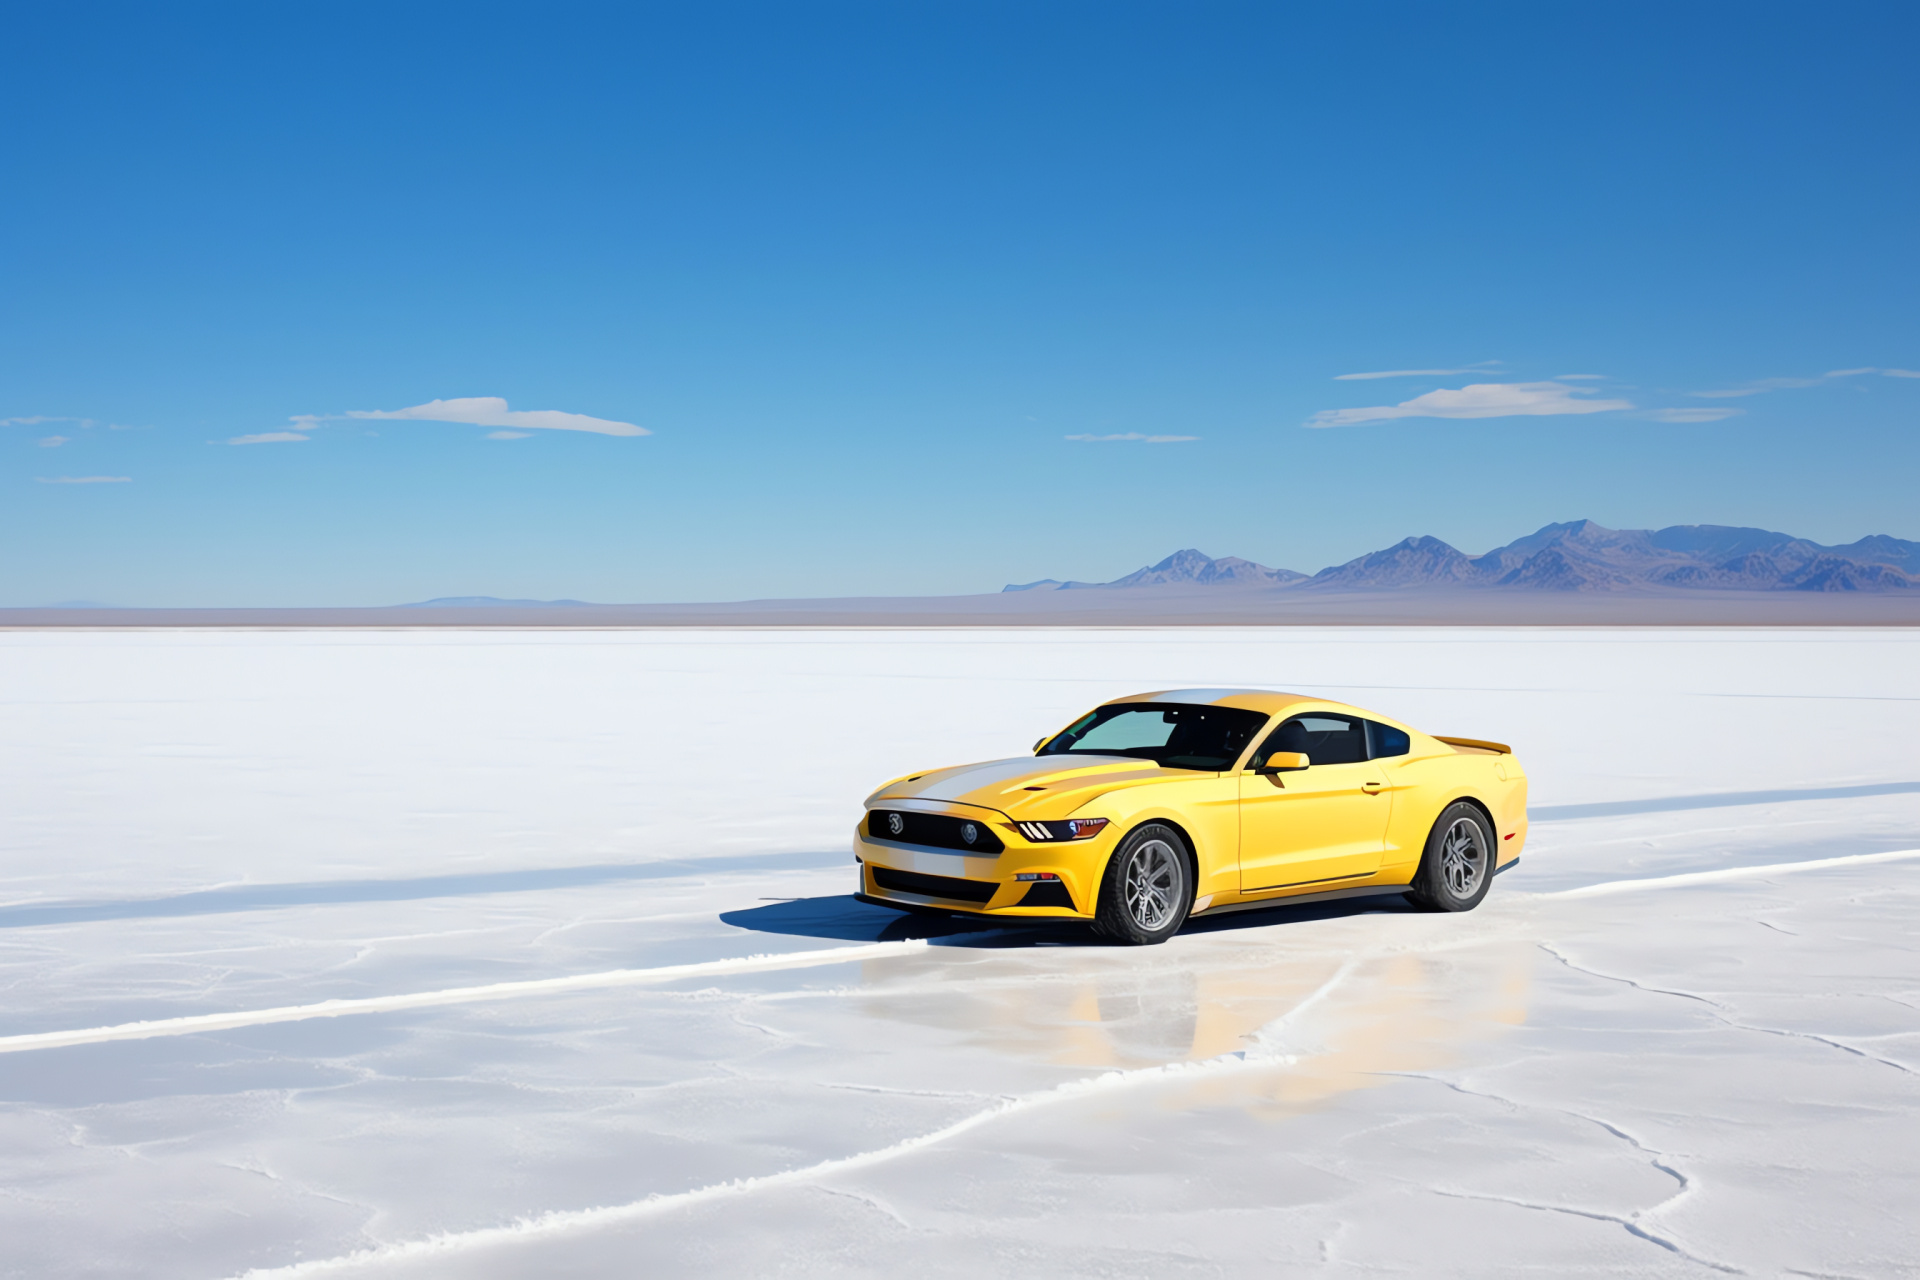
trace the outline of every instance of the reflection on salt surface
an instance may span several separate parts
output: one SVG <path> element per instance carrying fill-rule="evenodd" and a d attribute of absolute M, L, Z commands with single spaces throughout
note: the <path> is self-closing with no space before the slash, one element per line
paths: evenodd
<path fill-rule="evenodd" d="M 1282 1057 L 1275 1071 L 1190 1082 L 1166 1097 L 1167 1106 L 1240 1105 L 1264 1114 L 1290 1114 L 1339 1093 L 1380 1085 L 1396 1075 L 1437 1070 L 1459 1061 L 1474 1045 L 1525 1021 L 1535 950 L 1524 939 L 1480 938 L 1474 946 L 1427 955 L 1406 953 L 1356 959 L 1343 975 L 1350 953 L 1291 943 L 1272 925 L 1245 934 L 1177 939 L 1158 953 L 1116 948 L 1008 952 L 968 965 L 946 950 L 864 965 L 859 1000 L 867 1018 L 956 1032 L 964 1045 L 1003 1057 L 1081 1070 L 1132 1070 L 1244 1053 Z M 1318 1004 L 1304 1022 L 1276 1026 L 1337 977 L 1338 999 Z"/>
<path fill-rule="evenodd" d="M 1256 1078 L 1203 1084 L 1176 1105 L 1224 1104 L 1229 1089 L 1250 1105 L 1251 1112 L 1276 1119 L 1291 1115 L 1339 1094 L 1384 1085 L 1397 1076 L 1445 1069 L 1464 1060 L 1477 1045 L 1527 1021 L 1528 996 L 1537 955 L 1529 943 L 1513 940 L 1440 956 L 1403 954 L 1364 964 L 1304 1029 L 1293 1030 L 1283 1048 L 1295 1057 L 1289 1069 Z"/>
<path fill-rule="evenodd" d="M 1367 916 L 1418 915 L 1396 894 L 1274 908 L 1194 920 L 1176 941 L 1153 951 L 1112 946 L 1080 924 L 1013 923 L 900 914 L 843 896 L 794 899 L 721 915 L 733 927 L 852 941 L 929 938 L 929 953 L 862 965 L 861 1006 L 866 1017 L 955 1032 L 970 1048 L 1062 1068 L 1131 1070 L 1260 1049 L 1259 1034 L 1331 979 L 1348 957 L 1287 939 L 1288 927 Z M 1212 1085 L 1266 1099 L 1261 1105 L 1295 1108 L 1329 1095 L 1380 1083 L 1394 1073 L 1431 1070 L 1455 1061 L 1467 1044 L 1525 1020 L 1526 992 L 1534 957 L 1526 943 L 1495 943 L 1441 958 L 1400 956 L 1364 963 L 1343 980 L 1338 1019 L 1320 1022 L 1324 1042 L 1281 1049 L 1301 1061 L 1267 1081 Z M 960 960 L 953 948 L 992 950 L 992 959 Z"/>

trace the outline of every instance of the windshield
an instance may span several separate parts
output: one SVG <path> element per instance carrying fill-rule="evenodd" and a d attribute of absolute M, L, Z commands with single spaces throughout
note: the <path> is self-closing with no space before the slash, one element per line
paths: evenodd
<path fill-rule="evenodd" d="M 1264 713 L 1216 706 L 1155 703 L 1132 703 L 1101 706 L 1046 743 L 1039 755 L 1077 754 L 1121 756 L 1151 760 L 1165 767 L 1217 772 L 1229 769 L 1269 718 Z"/>

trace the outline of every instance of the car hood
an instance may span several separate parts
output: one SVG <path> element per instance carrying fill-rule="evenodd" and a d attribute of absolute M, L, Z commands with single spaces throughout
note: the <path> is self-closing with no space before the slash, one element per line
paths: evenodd
<path fill-rule="evenodd" d="M 1014 818 L 1066 817 L 1098 795 L 1117 789 L 1173 779 L 1191 779 L 1204 776 L 1193 771 L 1162 768 L 1152 762 L 1121 757 L 1052 756 L 1016 758 L 958 766 L 910 776 L 883 786 L 867 799 L 869 807 L 888 800 L 916 799 L 961 803 L 998 811 Z"/>

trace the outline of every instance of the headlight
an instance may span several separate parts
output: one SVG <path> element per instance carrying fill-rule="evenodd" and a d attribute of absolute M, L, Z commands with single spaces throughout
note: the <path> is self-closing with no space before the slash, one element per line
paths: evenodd
<path fill-rule="evenodd" d="M 1085 840 L 1097 835 L 1110 823 L 1108 818 L 1088 818 L 1045 822 L 1023 821 L 1016 824 L 1019 831 L 1030 841 L 1039 842 Z"/>

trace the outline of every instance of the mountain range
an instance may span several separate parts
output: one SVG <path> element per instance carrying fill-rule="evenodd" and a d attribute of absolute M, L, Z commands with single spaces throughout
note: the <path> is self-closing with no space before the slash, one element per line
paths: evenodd
<path fill-rule="evenodd" d="M 439 597 L 428 600 L 395 607 L 408 608 L 449 608 L 536 607 L 540 608 L 557 607 L 586 607 L 588 602 L 569 599 L 546 600 L 501 598 L 488 596 L 459 596 L 455 597 Z"/>
<path fill-rule="evenodd" d="M 1189 548 L 1109 583 L 1047 580 L 1006 586 L 1002 592 L 1126 589 L 1170 585 L 1262 586 L 1298 590 L 1374 591 L 1412 586 L 1577 592 L 1691 590 L 1878 592 L 1920 589 L 1920 543 L 1877 534 L 1836 547 L 1773 531 L 1713 525 L 1683 525 L 1654 530 L 1613 530 L 1586 519 L 1551 525 L 1479 556 L 1469 556 L 1434 536 L 1417 536 L 1311 575 L 1231 557 L 1216 559 Z"/>

